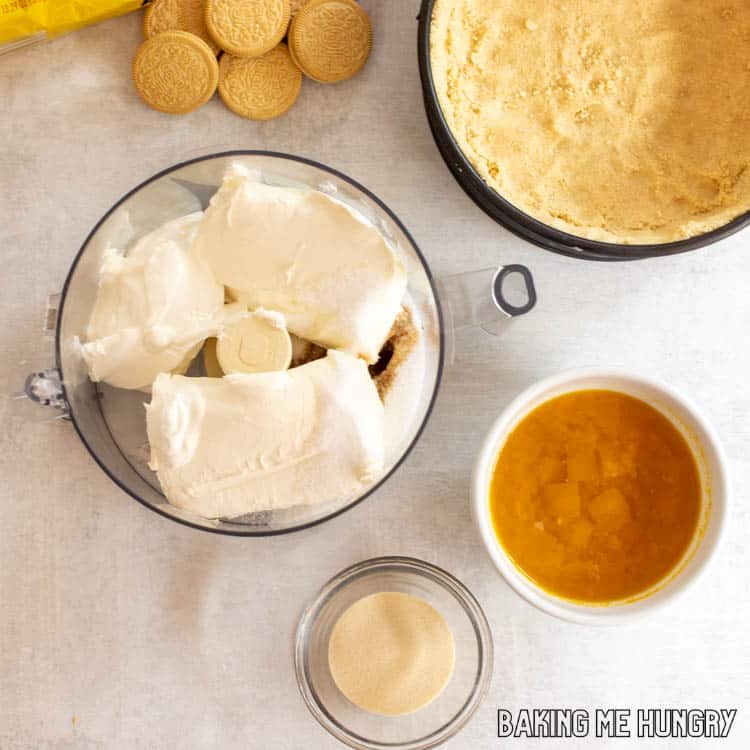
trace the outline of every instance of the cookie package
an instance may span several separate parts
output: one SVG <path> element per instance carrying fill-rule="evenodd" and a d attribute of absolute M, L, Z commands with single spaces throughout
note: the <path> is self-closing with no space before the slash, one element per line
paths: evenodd
<path fill-rule="evenodd" d="M 29 0 L 9 0 L 4 5 L 0 17 L 0 55 L 4 54 L 29 45 L 59 36 L 82 27 L 139 9 L 144 5 L 143 0 L 38 0 L 34 3 Z"/>

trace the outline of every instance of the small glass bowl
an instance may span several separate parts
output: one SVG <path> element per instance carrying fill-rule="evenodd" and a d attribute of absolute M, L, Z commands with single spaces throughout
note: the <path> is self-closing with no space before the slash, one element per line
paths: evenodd
<path fill-rule="evenodd" d="M 437 746 L 455 735 L 470 720 L 486 694 L 492 674 L 493 648 L 490 628 L 480 605 L 462 583 L 443 570 L 420 560 L 404 557 L 382 557 L 364 561 L 346 569 L 327 582 L 304 612 L 297 630 L 295 648 L 295 665 L 298 684 L 303 697 L 312 714 L 325 729 L 342 742 L 358 750 L 421 750 Z M 455 643 L 455 669 L 445 690 L 429 705 L 411 714 L 391 717 L 372 714 L 354 705 L 340 692 L 331 675 L 328 663 L 328 643 L 333 628 L 340 617 L 353 603 L 366 596 L 381 592 L 402 592 L 416 596 L 432 605 L 445 619 L 452 631 Z"/>

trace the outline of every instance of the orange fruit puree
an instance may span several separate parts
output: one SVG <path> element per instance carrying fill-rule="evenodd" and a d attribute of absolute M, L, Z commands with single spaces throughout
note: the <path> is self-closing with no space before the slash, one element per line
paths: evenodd
<path fill-rule="evenodd" d="M 681 559 L 696 533 L 701 507 L 701 482 L 694 454 L 677 428 L 657 410 L 639 399 L 614 391 L 592 390 L 572 392 L 546 402 L 527 415 L 508 437 L 497 458 L 490 487 L 490 509 L 496 535 L 516 566 L 538 585 L 553 595 L 584 602 L 601 603 L 635 597 L 663 579 Z"/>

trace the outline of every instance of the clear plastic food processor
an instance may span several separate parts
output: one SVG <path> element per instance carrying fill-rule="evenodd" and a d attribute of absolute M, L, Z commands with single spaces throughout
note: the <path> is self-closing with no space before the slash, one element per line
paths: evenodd
<path fill-rule="evenodd" d="M 520 265 L 486 269 L 435 281 L 419 248 L 395 214 L 367 189 L 337 171 L 305 159 L 267 152 L 233 151 L 202 157 L 168 168 L 135 188 L 110 209 L 91 232 L 72 264 L 57 306 L 55 335 L 56 367 L 29 375 L 24 392 L 33 400 L 53 408 L 70 421 L 95 461 L 120 488 L 147 507 L 171 519 L 207 531 L 248 536 L 277 534 L 300 529 L 333 517 L 369 496 L 395 471 L 408 454 L 426 424 L 436 397 L 444 362 L 451 359 L 453 330 L 476 324 L 495 336 L 508 320 L 531 309 L 536 299 L 529 271 Z M 386 460 L 381 476 L 364 493 L 335 502 L 253 513 L 234 519 L 205 519 L 169 504 L 161 491 L 157 476 L 150 469 L 144 405 L 151 398 L 147 393 L 118 389 L 91 381 L 79 352 L 77 340 L 85 340 L 87 325 L 96 297 L 102 253 L 109 247 L 127 248 L 142 236 L 170 220 L 206 207 L 228 167 L 235 163 L 257 172 L 265 183 L 318 190 L 346 204 L 379 229 L 405 263 L 408 275 L 407 301 L 419 331 L 419 345 L 410 356 L 409 377 L 418 386 L 401 392 L 397 416 L 388 417 L 390 393 L 386 398 Z M 503 294 L 507 278 L 520 278 L 525 287 L 524 304 L 513 306 Z M 203 375 L 200 356 L 187 374 Z"/>

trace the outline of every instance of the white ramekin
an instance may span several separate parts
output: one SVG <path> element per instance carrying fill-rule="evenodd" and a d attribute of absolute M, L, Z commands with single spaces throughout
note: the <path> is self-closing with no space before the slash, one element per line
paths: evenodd
<path fill-rule="evenodd" d="M 521 596 L 544 612 L 572 622 L 591 625 L 617 624 L 653 611 L 674 600 L 696 582 L 716 555 L 724 535 L 730 508 L 730 491 L 726 458 L 716 433 L 694 405 L 668 385 L 658 380 L 623 371 L 593 368 L 566 371 L 543 380 L 529 387 L 511 402 L 494 423 L 485 439 L 475 466 L 472 482 L 472 511 L 479 533 L 492 560 L 509 585 Z M 702 482 L 702 510 L 697 532 L 684 556 L 666 578 L 638 597 L 604 605 L 581 604 L 553 596 L 535 584 L 515 566 L 494 533 L 489 504 L 489 486 L 496 459 L 509 434 L 526 415 L 547 400 L 569 392 L 589 389 L 613 390 L 639 398 L 659 410 L 680 430 L 695 454 Z"/>

